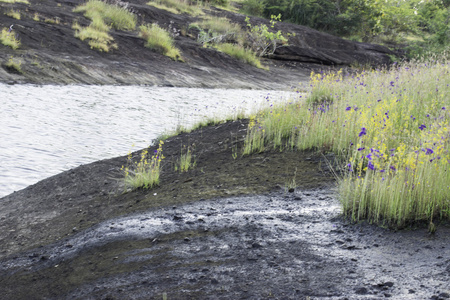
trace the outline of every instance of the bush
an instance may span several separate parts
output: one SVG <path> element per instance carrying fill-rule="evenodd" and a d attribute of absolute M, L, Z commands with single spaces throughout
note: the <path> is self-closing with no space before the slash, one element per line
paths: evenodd
<path fill-rule="evenodd" d="M 180 52 L 177 48 L 174 47 L 174 41 L 169 32 L 160 27 L 158 24 L 153 24 L 149 25 L 142 25 L 139 27 L 140 31 L 139 36 L 147 41 L 145 46 L 175 60 L 182 60 Z"/>
<path fill-rule="evenodd" d="M 246 14 L 255 16 L 259 16 L 259 17 L 263 16 L 265 7 L 265 1 L 255 0 L 245 0 L 242 4 L 242 11 Z"/>
<path fill-rule="evenodd" d="M 151 1 L 146 4 L 149 5 L 162 9 L 163 9 L 176 14 L 185 13 L 189 14 L 194 16 L 203 14 L 203 11 L 194 1 L 192 5 L 190 1 L 182 0 L 151 0 Z"/>

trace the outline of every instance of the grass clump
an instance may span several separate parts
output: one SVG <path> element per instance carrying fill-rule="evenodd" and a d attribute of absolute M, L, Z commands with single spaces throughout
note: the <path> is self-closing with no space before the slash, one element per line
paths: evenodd
<path fill-rule="evenodd" d="M 22 64 L 21 60 L 15 59 L 12 55 L 7 62 L 5 64 L 6 70 L 7 70 L 11 73 L 23 74 L 22 73 L 21 64 Z"/>
<path fill-rule="evenodd" d="M 338 181 L 341 201 L 344 213 L 355 221 L 362 220 L 399 227 L 415 222 L 443 220 L 450 220 L 450 86 L 450 63 L 446 61 L 410 63 L 387 70 L 366 71 L 350 77 L 344 77 L 340 74 L 311 74 L 312 98 L 317 93 L 320 97 L 306 101 L 299 101 L 260 112 L 251 119 L 244 152 L 249 153 L 262 151 L 267 147 L 306 149 L 319 149 L 336 153 L 341 163 L 341 174 Z"/>
<path fill-rule="evenodd" d="M 139 36 L 147 41 L 145 46 L 175 60 L 182 60 L 180 52 L 174 45 L 174 40 L 168 31 L 165 30 L 155 23 L 150 25 L 142 25 L 139 27 L 140 31 Z"/>
<path fill-rule="evenodd" d="M 160 140 L 158 148 L 152 156 L 151 158 L 148 158 L 148 150 L 141 151 L 140 161 L 132 163 L 131 153 L 128 158 L 129 162 L 134 167 L 126 167 L 122 166 L 122 170 L 124 171 L 125 175 L 125 183 L 126 187 L 130 187 L 133 189 L 142 188 L 149 189 L 159 185 L 160 171 L 161 161 L 165 158 L 162 153 L 162 146 L 164 142 Z"/>
<path fill-rule="evenodd" d="M 0 39 L 1 43 L 6 46 L 8 46 L 15 50 L 19 48 L 20 46 L 20 42 L 16 37 L 14 33 L 7 28 L 3 28 L 1 32 Z"/>
<path fill-rule="evenodd" d="M 152 0 L 146 4 L 157 8 L 166 10 L 172 13 L 177 14 L 186 13 L 195 16 L 202 15 L 203 13 L 202 8 L 195 2 L 187 0 Z"/>
<path fill-rule="evenodd" d="M 12 10 L 12 9 L 6 13 L 6 15 L 15 19 L 20 20 L 21 18 L 20 12 L 15 10 Z"/>
<path fill-rule="evenodd" d="M 0 0 L 0 2 L 7 3 L 21 3 L 28 4 L 30 3 L 26 0 Z"/>
<path fill-rule="evenodd" d="M 243 62 L 249 64 L 258 68 L 268 70 L 268 68 L 267 67 L 263 67 L 259 59 L 252 50 L 243 47 L 243 46 L 236 44 L 227 43 L 223 43 L 215 46 L 217 49 Z"/>
<path fill-rule="evenodd" d="M 190 147 L 189 146 L 184 154 L 182 149 L 181 154 L 181 156 L 179 162 L 179 171 L 182 172 L 186 172 L 190 169 L 194 167 L 195 167 L 196 163 L 194 159 L 194 157 L 192 153 L 192 148 Z M 176 166 L 175 168 L 176 172 L 178 170 L 178 166 Z"/>
<path fill-rule="evenodd" d="M 119 30 L 134 30 L 136 26 L 136 16 L 125 9 L 115 5 L 111 5 L 101 1 L 95 0 L 90 0 L 90 1 L 74 9 L 74 12 L 81 12 L 92 21 L 90 25 L 86 27 L 83 27 L 76 23 L 72 26 L 76 31 L 75 36 L 83 41 L 87 39 L 92 49 L 96 49 L 100 51 L 108 52 L 112 48 L 117 48 L 117 44 L 113 44 L 113 37 L 108 33 L 111 28 Z"/>

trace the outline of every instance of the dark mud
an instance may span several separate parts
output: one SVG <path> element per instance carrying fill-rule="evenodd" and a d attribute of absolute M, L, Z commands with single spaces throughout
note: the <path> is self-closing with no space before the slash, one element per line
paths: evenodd
<path fill-rule="evenodd" d="M 224 16 L 246 28 L 245 16 L 215 8 L 205 9 L 205 16 L 201 17 L 194 17 L 184 14 L 175 14 L 147 5 L 148 0 L 135 0 L 128 2 L 128 8 L 138 16 L 138 25 L 155 23 L 180 33 L 175 38 L 175 43 L 182 53 L 184 62 L 174 61 L 169 58 L 144 47 L 144 40 L 138 37 L 138 30 L 128 32 L 111 29 L 110 33 L 118 47 L 106 53 L 90 49 L 88 43 L 75 38 L 72 26 L 75 21 L 86 27 L 91 22 L 80 13 L 74 13 L 73 8 L 86 2 L 82 0 L 29 0 L 30 4 L 17 3 L 13 4 L 0 2 L 0 28 L 8 28 L 14 23 L 14 33 L 21 42 L 20 49 L 14 50 L 0 43 L 0 82 L 14 83 L 61 84 L 139 84 L 163 86 L 194 87 L 285 89 L 307 79 L 311 71 L 329 68 L 344 68 L 350 65 L 385 65 L 391 62 L 389 55 L 395 54 L 385 47 L 348 41 L 304 27 L 291 24 L 278 23 L 276 30 L 296 34 L 289 40 L 289 47 L 282 48 L 271 57 L 263 60 L 263 64 L 269 67 L 269 71 L 256 68 L 233 58 L 212 48 L 205 48 L 197 42 L 198 30 L 190 29 L 189 25 L 208 15 Z M 20 72 L 5 65 L 12 56 L 16 62 L 21 62 Z M 17 20 L 5 15 L 12 9 L 21 12 L 21 19 Z M 252 23 L 257 24 L 264 23 L 269 24 L 267 20 L 252 17 Z M 34 20 L 37 13 L 39 17 L 38 21 Z"/>
<path fill-rule="evenodd" d="M 126 163 L 126 157 L 105 160 L 73 169 L 0 199 L 0 237 L 1 241 L 0 288 L 1 299 L 164 299 L 248 299 L 379 299 L 389 297 L 396 299 L 446 299 L 450 292 L 450 227 L 441 225 L 433 236 L 424 228 L 395 231 L 366 224 L 351 224 L 340 216 L 339 204 L 335 197 L 334 180 L 327 163 L 333 157 L 312 152 L 281 151 L 269 149 L 263 153 L 233 159 L 233 154 L 239 153 L 246 130 L 246 121 L 236 121 L 207 127 L 167 139 L 163 147 L 165 157 L 160 186 L 154 189 L 124 192 L 120 167 Z M 174 170 L 183 146 L 193 146 L 197 166 L 184 174 Z M 289 192 L 288 186 L 295 178 L 296 190 Z"/>

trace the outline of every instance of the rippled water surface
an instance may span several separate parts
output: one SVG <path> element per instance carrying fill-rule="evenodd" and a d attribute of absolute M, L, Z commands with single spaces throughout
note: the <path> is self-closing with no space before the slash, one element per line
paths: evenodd
<path fill-rule="evenodd" d="M 179 125 L 188 126 L 207 118 L 233 115 L 243 110 L 247 112 L 258 107 L 271 105 L 275 102 L 285 101 L 291 96 L 290 92 L 239 90 L 174 88 L 129 86 L 56 86 L 0 85 L 0 197 L 25 187 L 42 179 L 85 163 L 127 154 L 131 150 L 137 150 L 147 146 L 162 133 L 173 130 Z"/>

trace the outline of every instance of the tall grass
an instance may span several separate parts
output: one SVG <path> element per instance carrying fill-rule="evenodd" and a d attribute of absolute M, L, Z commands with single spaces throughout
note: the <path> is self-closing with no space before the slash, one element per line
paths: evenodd
<path fill-rule="evenodd" d="M 201 6 L 196 3 L 192 1 L 186 0 L 152 0 L 146 4 L 159 8 L 166 10 L 175 14 L 186 13 L 195 16 L 202 15 L 203 13 Z"/>
<path fill-rule="evenodd" d="M 109 27 L 119 30 L 134 30 L 136 26 L 137 19 L 135 15 L 127 10 L 118 6 L 108 4 L 102 1 L 96 0 L 91 0 L 86 3 L 82 5 L 75 8 L 73 12 L 82 12 L 88 18 L 97 23 L 103 23 Z"/>
<path fill-rule="evenodd" d="M 343 173 L 338 182 L 344 213 L 356 221 L 363 219 L 400 227 L 416 221 L 450 220 L 450 86 L 450 64 L 446 61 L 435 61 L 431 63 L 410 63 L 390 69 L 364 72 L 354 76 L 344 78 L 341 73 L 333 74 L 312 74 L 310 83 L 312 91 L 309 100 L 263 111 L 253 117 L 245 147 L 245 153 L 262 151 L 268 146 L 285 148 L 308 149 L 319 149 L 335 152 L 341 159 Z"/>
<path fill-rule="evenodd" d="M 142 151 L 141 154 L 140 161 L 132 163 L 132 158 L 130 153 L 128 160 L 129 160 L 129 167 L 122 166 L 122 170 L 124 171 L 125 175 L 125 185 L 134 189 L 141 188 L 149 189 L 154 187 L 159 184 L 160 175 L 160 171 L 161 161 L 165 158 L 162 153 L 162 146 L 165 142 L 160 141 L 158 148 L 150 159 L 147 150 Z"/>
<path fill-rule="evenodd" d="M 146 40 L 146 47 L 154 50 L 175 60 L 182 60 L 180 52 L 174 45 L 174 41 L 172 37 L 169 32 L 160 27 L 158 24 L 155 23 L 150 25 L 140 25 L 140 32 L 139 36 L 145 40 Z"/>
<path fill-rule="evenodd" d="M 8 46 L 15 50 L 19 48 L 21 43 L 20 42 L 16 37 L 14 33 L 14 31 L 9 31 L 9 29 L 7 28 L 3 28 L 0 35 L 0 40 L 3 45 Z"/>
<path fill-rule="evenodd" d="M 6 13 L 6 15 L 15 19 L 20 20 L 21 18 L 20 11 L 12 10 L 12 9 Z"/>
<path fill-rule="evenodd" d="M 243 62 L 254 66 L 258 68 L 267 70 L 267 68 L 262 65 L 259 59 L 252 50 L 244 48 L 243 46 L 235 44 L 227 43 L 223 43 L 215 46 L 217 49 Z"/>
<path fill-rule="evenodd" d="M 26 0 L 0 0 L 0 2 L 9 3 L 23 3 L 28 4 L 30 3 Z"/>
<path fill-rule="evenodd" d="M 111 5 L 98 0 L 90 0 L 89 2 L 75 8 L 73 12 L 81 12 L 92 21 L 90 25 L 84 28 L 76 23 L 72 26 L 76 31 L 74 36 L 82 40 L 88 40 L 91 48 L 106 52 L 107 52 L 112 48 L 117 48 L 117 44 L 113 44 L 113 37 L 108 33 L 111 27 L 118 30 L 135 30 L 137 17 L 125 9 L 115 5 Z"/>

